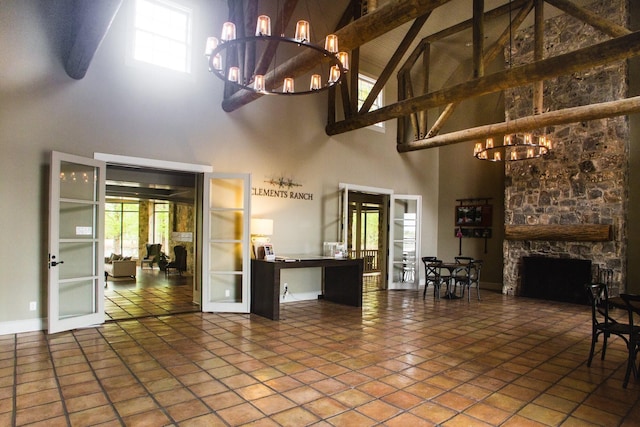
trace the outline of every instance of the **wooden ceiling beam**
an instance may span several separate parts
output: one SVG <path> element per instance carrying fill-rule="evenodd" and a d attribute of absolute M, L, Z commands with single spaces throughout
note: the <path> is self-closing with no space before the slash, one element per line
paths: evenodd
<path fill-rule="evenodd" d="M 530 131 L 544 127 L 601 119 L 640 112 L 640 96 L 630 98 L 564 109 L 520 118 L 501 123 L 486 125 L 440 135 L 435 137 L 396 145 L 399 153 L 439 147 L 474 140 L 483 140 L 489 135 L 503 135 L 509 133 Z"/>
<path fill-rule="evenodd" d="M 395 103 L 381 108 L 377 110 L 335 123 L 326 127 L 326 134 L 334 135 L 369 126 L 379 122 L 398 118 L 422 110 L 432 108 L 499 91 L 579 71 L 634 56 L 640 55 L 640 31 L 565 54 L 560 55 L 499 72 L 451 87 Z"/>
<path fill-rule="evenodd" d="M 72 78 L 78 80 L 84 78 L 95 53 L 103 40 L 109 28 L 123 1 L 121 0 L 102 0 L 98 1 L 90 0 L 77 0 L 74 5 L 73 29 L 73 33 L 68 46 L 66 58 L 64 58 L 64 67 L 67 74 Z"/>
<path fill-rule="evenodd" d="M 429 12 L 452 0 L 394 0 L 336 31 L 338 36 L 341 50 L 350 50 L 360 46 L 396 28 L 401 25 Z M 315 65 L 317 61 L 315 52 L 305 52 L 291 59 L 280 66 L 267 78 L 279 81 L 286 76 L 294 76 L 301 75 Z M 263 96 L 257 93 L 245 91 L 239 91 L 222 102 L 223 111 L 231 112 Z"/>

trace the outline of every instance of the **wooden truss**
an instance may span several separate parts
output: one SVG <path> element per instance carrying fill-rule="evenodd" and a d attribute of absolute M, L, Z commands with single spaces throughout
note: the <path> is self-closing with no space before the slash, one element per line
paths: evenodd
<path fill-rule="evenodd" d="M 351 51 L 351 69 L 348 81 L 329 91 L 327 135 L 336 135 L 392 119 L 398 119 L 397 149 L 400 153 L 452 144 L 499 133 L 506 129 L 506 123 L 498 123 L 439 135 L 444 124 L 459 104 L 468 99 L 523 85 L 533 84 L 533 115 L 509 121 L 509 130 L 513 132 L 529 131 L 540 127 L 629 114 L 640 111 L 640 97 L 625 99 L 542 113 L 542 84 L 544 80 L 640 55 L 640 32 L 631 32 L 624 27 L 612 23 L 568 0 L 505 0 L 505 4 L 490 11 L 484 12 L 484 0 L 472 0 L 472 19 L 422 38 L 404 63 L 400 63 L 435 9 L 444 5 L 451 0 L 393 0 L 363 15 L 361 0 L 351 0 L 337 26 L 341 49 Z M 77 79 L 83 78 L 95 53 L 123 0 L 78 0 L 72 10 L 74 27 L 66 49 L 64 64 L 68 75 Z M 470 28 L 473 35 L 472 74 L 467 82 L 428 92 L 431 44 Z M 610 40 L 551 58 L 543 58 L 543 9 L 545 2 L 611 36 Z M 414 21 L 384 68 L 363 106 L 358 110 L 359 47 L 410 21 Z M 532 10 L 535 14 L 534 25 L 534 61 L 485 76 L 484 67 L 501 53 L 509 41 L 511 29 L 517 29 Z M 314 55 L 300 54 L 278 67 L 269 77 L 275 81 L 286 75 L 299 75 L 314 65 Z M 258 0 L 229 0 L 230 17 L 237 22 L 245 22 L 248 29 L 255 21 Z M 484 22 L 508 13 L 513 18 L 492 46 L 484 47 Z M 373 102 L 395 72 L 398 80 L 398 102 L 370 112 Z M 227 87 L 222 105 L 224 111 L 234 111 L 263 95 L 245 91 L 233 92 Z M 289 21 L 298 0 L 285 0 L 280 20 Z M 268 50 L 261 59 L 247 54 L 247 69 L 268 61 L 271 54 Z M 427 111 L 434 108 L 443 109 L 439 117 L 429 128 Z M 337 120 L 339 101 L 343 118 Z M 421 71 L 412 74 L 414 68 Z M 279 22 L 277 26 L 287 25 Z"/>
<path fill-rule="evenodd" d="M 399 153 L 442 146 L 486 137 L 486 135 L 504 133 L 508 130 L 513 132 L 530 131 L 541 127 L 629 114 L 640 111 L 640 97 L 631 98 L 543 113 L 542 84 L 543 80 L 580 71 L 627 58 L 640 54 L 640 33 L 634 33 L 566 0 L 546 0 L 546 2 L 579 19 L 611 37 L 608 41 L 551 58 L 543 59 L 543 0 L 517 0 L 484 13 L 484 0 L 473 0 L 473 19 L 423 38 L 418 45 L 397 72 L 398 86 L 398 102 L 369 112 L 370 104 L 365 104 L 360 111 L 346 110 L 345 118 L 339 122 L 330 116 L 326 130 L 327 134 L 334 135 L 365 127 L 385 120 L 398 119 L 397 149 Z M 442 126 L 461 102 L 471 98 L 527 84 L 533 84 L 533 115 L 509 121 L 509 126 L 504 122 L 439 135 Z M 471 28 L 473 35 L 473 74 L 468 81 L 448 88 L 417 93 L 416 88 L 429 88 L 430 47 L 433 42 Z M 518 28 L 533 9 L 535 14 L 534 25 L 534 62 L 488 75 L 484 75 L 484 66 L 496 58 L 505 48 L 510 39 L 510 30 Z M 512 12 L 513 18 L 494 44 L 484 49 L 484 20 Z M 383 72 L 369 98 L 376 97 L 396 65 L 393 58 L 404 55 L 405 46 L 403 41 Z M 433 108 L 443 108 L 439 117 L 429 129 L 427 121 L 427 111 Z M 416 67 L 421 67 L 422 73 L 410 73 Z M 413 130 L 413 135 L 405 131 L 409 128 Z M 407 37 L 413 36 L 409 30 Z M 415 81 L 417 75 L 420 81 Z"/>
<path fill-rule="evenodd" d="M 533 84 L 533 115 L 509 121 L 509 131 L 531 131 L 539 127 L 628 114 L 640 111 L 640 97 L 542 113 L 542 84 L 544 80 L 624 59 L 640 54 L 640 33 L 634 33 L 566 0 L 514 0 L 490 11 L 484 12 L 484 0 L 473 0 L 473 18 L 421 39 L 406 61 L 400 63 L 433 11 L 450 0 L 396 0 L 361 16 L 360 1 L 352 0 L 345 11 L 336 30 L 342 49 L 351 50 L 351 68 L 349 82 L 343 82 L 338 91 L 334 89 L 329 93 L 327 135 L 336 135 L 392 119 L 398 119 L 397 146 L 399 153 L 447 145 L 484 137 L 488 134 L 504 132 L 507 123 L 498 123 L 439 135 L 440 130 L 459 104 L 468 99 L 523 85 Z M 470 29 L 473 35 L 473 73 L 469 80 L 454 86 L 428 92 L 431 43 Z M 551 58 L 543 59 L 543 8 L 545 2 L 583 21 L 611 37 L 608 41 Z M 384 68 L 368 97 L 358 110 L 357 104 L 360 46 L 411 20 L 413 23 Z M 511 31 L 518 28 L 532 11 L 534 12 L 534 62 L 485 76 L 484 67 L 499 56 L 510 41 Z M 398 80 L 398 102 L 370 112 L 373 102 L 395 72 Z M 512 18 L 495 43 L 485 49 L 484 22 L 506 14 Z M 304 71 L 311 64 L 312 58 L 300 55 L 279 67 L 273 78 Z M 222 103 L 224 111 L 233 111 L 262 95 L 240 91 L 229 95 Z M 428 128 L 427 111 L 435 108 L 442 108 L 439 118 Z M 338 121 L 338 104 L 344 117 Z M 417 68 L 421 69 L 419 73 L 410 73 Z M 405 132 L 409 127 L 413 132 Z"/>

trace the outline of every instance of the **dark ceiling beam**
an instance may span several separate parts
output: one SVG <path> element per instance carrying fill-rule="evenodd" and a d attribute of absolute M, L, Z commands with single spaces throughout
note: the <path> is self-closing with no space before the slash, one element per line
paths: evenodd
<path fill-rule="evenodd" d="M 335 34 L 339 37 L 340 49 L 347 51 L 356 48 L 396 28 L 401 25 L 429 12 L 452 0 L 394 0 L 338 30 Z M 310 51 L 298 55 L 280 66 L 266 79 L 282 80 L 286 76 L 297 76 L 303 74 L 317 63 L 317 56 L 314 51 Z M 263 96 L 257 93 L 246 91 L 239 91 L 222 102 L 223 111 L 231 112 Z"/>
<path fill-rule="evenodd" d="M 116 14 L 120 8 L 123 0 L 76 0 L 74 8 L 74 15 L 72 19 L 74 24 L 73 29 L 73 33 L 70 38 L 69 46 L 67 50 L 67 56 L 64 60 L 64 65 L 66 73 L 72 78 L 78 80 L 82 79 L 86 74 L 94 55 L 108 31 L 113 20 Z"/>
<path fill-rule="evenodd" d="M 392 104 L 365 114 L 328 125 L 325 132 L 329 135 L 334 135 L 369 126 L 379 122 L 402 117 L 426 109 L 432 108 L 515 87 L 533 83 L 540 80 L 552 78 L 635 56 L 640 54 L 640 32 L 635 32 L 630 34 L 571 52 L 521 66 L 498 72 L 451 87 Z"/>

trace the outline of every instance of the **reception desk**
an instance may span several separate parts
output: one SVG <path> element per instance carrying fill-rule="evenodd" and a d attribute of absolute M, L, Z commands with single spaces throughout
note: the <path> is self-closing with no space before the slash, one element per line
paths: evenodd
<path fill-rule="evenodd" d="M 363 259 L 345 259 L 319 258 L 304 258 L 293 260 L 281 261 L 251 260 L 251 312 L 275 320 L 279 320 L 280 314 L 280 277 L 282 269 L 303 268 L 322 268 L 322 295 L 318 296 L 332 302 L 358 307 L 362 307 L 363 269 Z"/>

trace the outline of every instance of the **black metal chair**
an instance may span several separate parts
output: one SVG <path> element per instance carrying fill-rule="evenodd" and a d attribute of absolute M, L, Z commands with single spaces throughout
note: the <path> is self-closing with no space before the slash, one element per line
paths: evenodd
<path fill-rule="evenodd" d="M 591 305 L 592 317 L 592 338 L 590 351 L 587 366 L 590 368 L 595 350 L 595 346 L 599 336 L 603 336 L 603 342 L 601 360 L 605 359 L 607 343 L 610 336 L 613 335 L 620 337 L 629 348 L 630 338 L 632 328 L 628 323 L 622 323 L 617 321 L 609 315 L 609 301 L 607 285 L 603 283 L 591 283 L 587 285 L 587 294 Z"/>
<path fill-rule="evenodd" d="M 440 299 L 440 286 L 442 282 L 442 278 L 440 272 L 440 267 L 437 265 L 442 263 L 442 261 L 433 256 L 430 256 L 421 258 L 425 268 L 425 286 L 423 295 L 423 299 L 426 299 L 427 288 L 430 283 L 434 285 L 434 299 Z"/>
<path fill-rule="evenodd" d="M 168 263 L 165 270 L 165 275 L 168 276 L 171 269 L 175 269 L 181 275 L 187 268 L 187 249 L 183 246 L 179 245 L 174 247 L 174 260 Z"/>
<path fill-rule="evenodd" d="M 453 289 L 451 292 L 451 296 L 454 297 L 457 293 L 457 286 L 467 281 L 470 274 L 470 267 L 475 258 L 462 256 L 458 256 L 454 258 L 455 264 L 460 265 L 453 271 L 452 275 Z"/>
<path fill-rule="evenodd" d="M 630 337 L 628 343 L 628 360 L 627 367 L 623 384 L 623 388 L 627 387 L 631 371 L 634 373 L 634 378 L 638 378 L 638 368 L 635 363 L 637 355 L 640 350 L 640 326 L 634 324 L 634 315 L 640 315 L 640 295 L 626 294 L 621 294 L 620 296 L 624 301 L 627 308 L 629 320 L 629 329 Z"/>
<path fill-rule="evenodd" d="M 464 275 L 456 276 L 456 284 L 461 286 L 462 292 L 462 298 L 464 296 L 466 288 L 467 292 L 468 302 L 470 302 L 470 289 L 475 286 L 476 288 L 478 301 L 480 299 L 479 286 L 481 269 L 483 264 L 483 260 L 474 260 L 466 264 L 466 269 Z"/>

